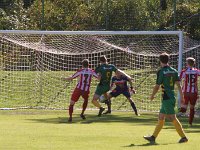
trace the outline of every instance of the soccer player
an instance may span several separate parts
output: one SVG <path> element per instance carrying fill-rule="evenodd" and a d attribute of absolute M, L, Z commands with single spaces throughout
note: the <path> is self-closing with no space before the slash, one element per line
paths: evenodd
<path fill-rule="evenodd" d="M 183 85 L 183 86 L 182 90 L 184 94 L 184 98 L 185 100 L 181 107 L 180 112 L 184 113 L 187 111 L 187 107 L 189 103 L 190 105 L 189 124 L 191 127 L 192 125 L 195 112 L 194 109 L 196 102 L 198 98 L 198 84 L 197 86 L 198 80 L 198 76 L 200 76 L 200 70 L 194 68 L 195 63 L 195 59 L 191 57 L 188 57 L 186 60 L 187 64 L 187 68 L 182 70 L 181 74 L 180 75 L 180 79 L 183 80 L 184 80 Z"/>
<path fill-rule="evenodd" d="M 108 98 L 109 102 L 107 104 L 108 110 L 103 114 L 107 114 L 111 113 L 111 103 L 110 99 L 113 97 L 116 97 L 122 94 L 127 98 L 130 103 L 133 110 L 138 117 L 138 114 L 137 109 L 133 100 L 132 100 L 128 85 L 127 86 L 127 82 L 129 82 L 131 91 L 134 93 L 135 93 L 135 90 L 133 88 L 131 79 L 126 77 L 126 76 L 121 75 L 117 75 L 112 77 L 111 88 L 115 85 L 116 86 L 112 91 L 112 92 L 108 94 Z"/>
<path fill-rule="evenodd" d="M 112 75 L 112 72 L 116 72 L 114 73 L 122 75 L 127 76 L 127 78 L 131 78 L 129 76 L 122 71 L 118 69 L 113 65 L 112 64 L 108 64 L 106 56 L 105 57 L 104 55 L 100 57 L 100 63 L 101 65 L 95 69 L 95 72 L 99 75 L 101 79 L 100 78 L 100 82 L 97 87 L 95 93 L 93 97 L 92 103 L 98 108 L 99 108 L 99 112 L 98 114 L 99 118 L 102 114 L 102 112 L 106 109 L 102 107 L 101 106 L 98 101 L 99 98 L 102 94 L 107 98 L 107 93 L 110 89 L 110 83 Z M 105 100 L 107 101 L 109 100 Z"/>
<path fill-rule="evenodd" d="M 174 89 L 175 84 L 176 84 L 180 93 L 180 97 L 182 102 L 183 100 L 183 95 L 180 84 L 180 80 L 178 76 L 178 72 L 174 68 L 170 67 L 168 63 L 169 59 L 169 55 L 166 53 L 162 53 L 159 57 L 160 62 L 161 66 L 161 69 L 158 71 L 157 76 L 156 84 L 150 97 L 150 100 L 153 100 L 155 96 L 155 95 L 158 91 L 161 84 L 162 90 L 162 103 L 158 119 L 158 123 L 156 127 L 152 136 L 144 136 L 144 138 L 150 142 L 155 142 L 155 140 L 157 137 L 163 126 L 165 121 L 165 118 L 168 118 L 174 125 L 176 129 L 176 130 L 181 138 L 179 141 L 179 143 L 183 143 L 188 141 L 188 140 L 184 132 L 181 124 L 177 118 L 176 117 L 174 108 L 176 103 Z"/>
<path fill-rule="evenodd" d="M 79 77 L 79 80 L 77 85 L 71 97 L 71 99 L 69 107 L 69 117 L 68 122 L 72 122 L 72 116 L 74 104 L 79 100 L 80 96 L 82 96 L 84 100 L 84 102 L 82 106 L 82 114 L 81 112 L 80 116 L 82 119 L 86 119 L 85 115 L 84 114 L 85 111 L 88 103 L 89 94 L 90 92 L 90 88 L 91 80 L 93 76 L 98 79 L 100 79 L 96 73 L 91 69 L 89 67 L 89 61 L 88 59 L 84 59 L 82 62 L 82 66 L 83 68 L 78 71 L 73 75 L 72 76 L 67 78 L 62 78 L 65 80 L 72 80 L 78 77 Z"/>

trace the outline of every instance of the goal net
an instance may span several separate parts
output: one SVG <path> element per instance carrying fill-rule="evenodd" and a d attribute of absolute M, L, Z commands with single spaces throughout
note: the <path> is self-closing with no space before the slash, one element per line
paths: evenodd
<path fill-rule="evenodd" d="M 160 53 L 165 52 L 169 53 L 171 57 L 170 65 L 180 71 L 185 63 L 186 57 L 190 56 L 194 57 L 198 61 L 200 58 L 199 42 L 191 40 L 186 38 L 183 51 L 183 37 L 182 32 L 176 31 L 141 31 L 137 32 L 121 31 L 49 31 L 0 31 L 0 108 L 37 108 L 60 109 L 67 109 L 70 101 L 71 94 L 76 85 L 77 80 L 70 82 L 65 82 L 60 78 L 70 76 L 76 71 L 81 68 L 81 63 L 83 59 L 89 59 L 91 68 L 93 69 L 99 65 L 99 56 L 106 55 L 109 63 L 116 65 L 116 67 L 123 70 L 133 78 L 133 84 L 137 92 L 132 97 L 140 111 L 158 111 L 160 105 L 161 97 L 159 93 L 155 100 L 150 103 L 149 96 L 155 83 L 156 73 L 159 67 L 158 57 Z M 131 110 L 130 106 L 127 101 L 121 108 L 122 103 L 126 100 L 122 95 L 112 100 L 112 109 Z M 93 78 L 90 95 L 90 101 L 98 82 Z M 74 107 L 81 108 L 82 102 L 81 98 Z M 88 108 L 95 108 L 90 102 Z"/>

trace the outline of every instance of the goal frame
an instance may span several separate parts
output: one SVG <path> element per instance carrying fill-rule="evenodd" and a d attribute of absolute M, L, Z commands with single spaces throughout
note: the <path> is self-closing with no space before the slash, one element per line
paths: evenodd
<path fill-rule="evenodd" d="M 179 43 L 178 58 L 178 72 L 180 75 L 180 73 L 182 69 L 182 65 L 183 51 L 184 45 L 183 47 L 184 42 L 183 31 L 48 31 L 30 30 L 0 30 L 0 34 L 33 34 L 54 35 L 58 34 L 61 35 L 177 35 L 179 39 Z M 181 104 L 180 99 L 180 94 L 178 94 L 178 107 L 179 109 Z"/>

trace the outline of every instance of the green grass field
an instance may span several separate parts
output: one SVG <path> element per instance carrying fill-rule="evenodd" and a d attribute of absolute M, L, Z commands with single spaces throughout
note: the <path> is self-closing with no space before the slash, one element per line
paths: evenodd
<path fill-rule="evenodd" d="M 145 113 L 138 117 L 134 116 L 132 112 L 115 112 L 111 115 L 105 116 L 105 115 L 100 118 L 96 117 L 97 111 L 87 111 L 87 120 L 83 121 L 79 118 L 79 111 L 75 110 L 74 119 L 72 124 L 67 124 L 67 114 L 66 110 L 0 110 L 0 127 L 1 131 L 0 138 L 0 150 L 39 150 L 43 149 L 54 150 L 79 150 L 77 149 L 86 150 L 178 150 L 176 149 L 185 150 L 197 150 L 200 148 L 199 143 L 200 123 L 200 119 L 195 119 L 195 123 L 194 126 L 189 128 L 187 125 L 187 118 L 180 118 L 189 140 L 188 143 L 181 144 L 177 143 L 179 137 L 175 130 L 169 121 L 167 121 L 157 140 L 157 144 L 153 145 L 149 144 L 142 137 L 143 135 L 150 134 L 153 132 L 157 119 L 157 114 L 153 113 L 149 114 Z"/>

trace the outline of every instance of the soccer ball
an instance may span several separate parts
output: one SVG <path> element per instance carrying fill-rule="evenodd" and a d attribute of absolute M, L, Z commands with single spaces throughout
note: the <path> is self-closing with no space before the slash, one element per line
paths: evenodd
<path fill-rule="evenodd" d="M 99 102 L 104 103 L 106 99 L 104 95 L 101 95 L 99 98 Z"/>

